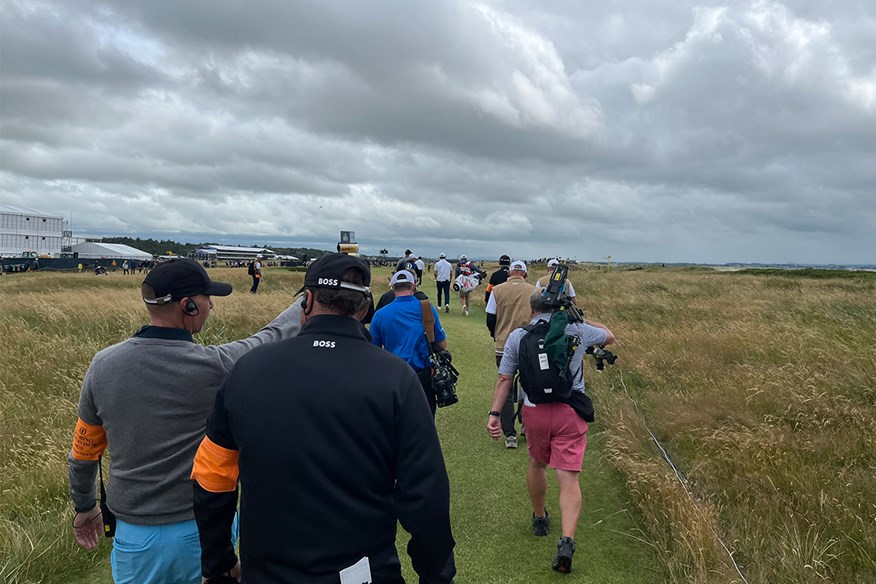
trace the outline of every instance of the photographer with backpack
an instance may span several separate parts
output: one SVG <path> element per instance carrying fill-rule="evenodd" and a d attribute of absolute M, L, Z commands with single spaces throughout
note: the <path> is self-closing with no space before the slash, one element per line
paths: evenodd
<path fill-rule="evenodd" d="M 261 255 L 257 255 L 255 260 L 251 261 L 248 265 L 248 274 L 252 279 L 252 286 L 249 293 L 256 294 L 262 277 L 261 270 L 261 261 L 264 257 Z"/>
<path fill-rule="evenodd" d="M 511 389 L 513 377 L 519 371 L 521 385 L 526 395 L 522 411 L 530 460 L 527 476 L 527 485 L 533 510 L 531 520 L 534 536 L 548 536 L 550 520 L 545 504 L 547 485 L 546 469 L 549 465 L 556 470 L 560 493 L 559 501 L 562 535 L 557 545 L 558 551 L 552 565 L 554 570 L 565 573 L 571 572 L 572 559 L 576 546 L 574 539 L 581 508 L 581 495 L 579 477 L 586 445 L 588 422 L 593 420 L 592 406 L 585 392 L 582 363 L 586 348 L 592 345 L 604 346 L 615 341 L 613 333 L 604 325 L 590 321 L 569 323 L 567 311 L 545 304 L 540 290 L 530 296 L 531 324 L 512 331 L 505 343 L 487 428 L 494 441 L 503 437 L 500 412 Z"/>

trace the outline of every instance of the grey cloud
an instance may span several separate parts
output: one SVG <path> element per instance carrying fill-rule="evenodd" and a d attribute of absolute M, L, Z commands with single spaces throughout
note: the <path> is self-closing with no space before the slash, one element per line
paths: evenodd
<path fill-rule="evenodd" d="M 876 20 L 869 4 L 850 2 L 805 4 L 660 1 L 636 4 L 504 1 L 472 2 L 258 2 L 75 2 L 13 3 L 0 23 L 0 200 L 51 209 L 77 208 L 83 230 L 208 234 L 212 237 L 332 243 L 338 229 L 356 229 L 365 248 L 416 246 L 423 254 L 546 255 L 652 260 L 865 261 L 873 248 L 876 112 Z"/>

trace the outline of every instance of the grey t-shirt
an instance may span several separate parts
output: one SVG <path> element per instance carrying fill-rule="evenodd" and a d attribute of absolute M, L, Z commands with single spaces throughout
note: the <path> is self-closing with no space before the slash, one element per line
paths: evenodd
<path fill-rule="evenodd" d="M 79 400 L 78 415 L 86 424 L 102 426 L 106 434 L 111 459 L 108 490 L 108 506 L 119 518 L 132 523 L 150 525 L 173 523 L 193 519 L 191 473 L 193 459 L 205 432 L 206 423 L 220 385 L 237 359 L 256 346 L 295 336 L 301 328 L 301 307 L 296 301 L 267 326 L 249 338 L 215 346 L 203 346 L 172 332 L 178 329 L 165 329 L 137 336 L 97 352 L 85 376 Z M 91 509 L 95 498 L 96 462 L 75 460 L 71 453 L 68 457 L 71 496 L 77 510 Z"/>
<path fill-rule="evenodd" d="M 580 343 L 572 359 L 570 367 L 573 377 L 572 391 L 585 392 L 585 383 L 582 368 L 586 348 L 592 345 L 600 345 L 605 343 L 607 333 L 602 329 L 583 323 L 570 323 L 565 330 L 566 335 L 575 335 L 579 337 Z M 505 344 L 502 358 L 499 368 L 499 374 L 514 376 L 518 368 L 518 354 L 520 340 L 527 331 L 523 328 L 518 328 L 511 332 Z M 543 313 L 535 316 L 531 319 L 530 324 L 534 324 L 541 320 L 550 321 L 551 314 Z M 525 404 L 529 406 L 535 405 L 525 399 Z"/>

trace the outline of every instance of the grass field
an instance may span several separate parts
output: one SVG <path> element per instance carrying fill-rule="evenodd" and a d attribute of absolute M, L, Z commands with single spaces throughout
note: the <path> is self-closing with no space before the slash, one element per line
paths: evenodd
<path fill-rule="evenodd" d="M 440 412 L 437 420 L 451 481 L 454 531 L 457 542 L 458 582 L 742 582 L 718 538 L 733 552 L 748 583 L 871 582 L 876 574 L 876 284 L 872 274 L 847 279 L 833 274 L 744 273 L 654 268 L 631 271 L 577 271 L 572 278 L 587 315 L 608 325 L 618 337 L 619 364 L 600 375 L 587 363 L 588 389 L 597 407 L 597 421 L 591 427 L 582 475 L 584 502 L 574 574 L 564 578 L 549 570 L 555 538 L 537 539 L 528 534 L 525 448 L 510 452 L 488 439 L 484 426 L 495 376 L 492 345 L 484 325 L 482 295 L 471 317 L 462 317 L 458 308 L 442 318 L 461 377 L 460 403 Z M 128 337 L 146 318 L 137 296 L 138 276 L 40 273 L 0 277 L 0 495 L 0 583 L 109 582 L 108 544 L 92 554 L 77 548 L 70 536 L 65 464 L 82 374 L 95 351 Z M 200 341 L 214 344 L 249 334 L 285 307 L 303 274 L 271 269 L 258 296 L 238 293 L 220 300 Z M 647 428 L 661 441 L 690 480 L 690 495 L 681 486 L 648 435 Z M 247 278 L 243 270 L 216 269 L 213 276 L 245 291 Z M 556 510 L 556 484 L 551 481 L 548 500 Z"/>

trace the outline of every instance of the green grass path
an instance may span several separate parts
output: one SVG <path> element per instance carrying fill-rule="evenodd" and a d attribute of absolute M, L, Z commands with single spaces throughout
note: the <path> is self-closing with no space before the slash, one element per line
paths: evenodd
<path fill-rule="evenodd" d="M 525 475 L 528 458 L 524 440 L 518 450 L 506 450 L 503 444 L 491 441 L 486 431 L 487 414 L 496 377 L 493 344 L 484 323 L 483 305 L 476 305 L 469 317 L 462 317 L 457 300 L 450 314 L 441 313 L 442 322 L 448 335 L 448 346 L 461 373 L 459 388 L 460 403 L 438 411 L 437 426 L 441 437 L 451 485 L 452 512 L 459 583 L 515 583 L 566 582 L 612 584 L 660 583 L 666 580 L 665 573 L 652 549 L 644 543 L 635 512 L 620 475 L 610 464 L 603 452 L 603 429 L 598 421 L 591 425 L 581 478 L 584 505 L 577 535 L 578 546 L 571 575 L 560 575 L 550 569 L 559 532 L 558 490 L 553 472 L 549 470 L 548 510 L 556 518 L 549 537 L 537 538 L 531 534 L 529 519 L 531 511 L 525 484 Z M 111 583 L 108 561 L 73 583 Z M 408 582 L 417 582 L 404 552 L 408 535 L 400 529 L 399 548 Z M 433 286 L 426 286 L 426 292 L 433 296 Z M 587 368 L 584 375 L 593 375 L 593 368 Z M 101 542 L 107 556 L 110 546 Z"/>

